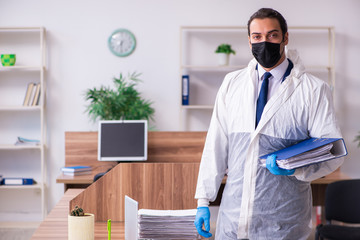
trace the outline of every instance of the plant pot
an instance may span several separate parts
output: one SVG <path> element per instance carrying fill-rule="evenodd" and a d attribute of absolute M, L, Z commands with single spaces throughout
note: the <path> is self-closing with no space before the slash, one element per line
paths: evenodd
<path fill-rule="evenodd" d="M 14 66 L 16 61 L 16 54 L 1 54 L 1 62 L 3 66 Z"/>
<path fill-rule="evenodd" d="M 68 216 L 68 240 L 94 240 L 94 214 L 87 213 L 86 212 L 84 216 Z"/>
<path fill-rule="evenodd" d="M 218 57 L 218 65 L 223 66 L 227 66 L 229 63 L 229 54 L 223 53 L 217 53 Z"/>

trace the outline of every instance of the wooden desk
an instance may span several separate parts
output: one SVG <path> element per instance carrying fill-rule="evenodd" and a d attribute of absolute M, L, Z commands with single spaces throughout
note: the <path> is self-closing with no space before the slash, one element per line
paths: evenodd
<path fill-rule="evenodd" d="M 206 132 L 164 132 L 150 131 L 148 134 L 148 158 L 147 163 L 159 162 L 162 163 L 191 163 L 200 162 L 201 157 L 206 136 Z M 93 181 L 94 176 L 98 173 L 105 172 L 110 168 L 118 164 L 115 162 L 97 161 L 98 136 L 98 132 L 65 132 L 65 166 L 87 165 L 92 167 L 93 170 L 92 174 L 73 177 L 71 176 L 60 175 L 55 182 L 59 183 L 63 183 L 65 191 L 69 188 L 85 188 L 90 185 Z"/>
<path fill-rule="evenodd" d="M 325 194 L 326 188 L 328 184 L 336 181 L 349 179 L 349 177 L 344 174 L 339 170 L 336 171 L 322 178 L 315 180 L 311 183 L 313 198 L 313 206 L 325 206 Z M 57 178 L 56 183 L 63 183 L 65 191 L 70 188 L 85 188 L 89 186 L 93 182 L 93 178 L 95 174 L 102 171 L 94 172 L 90 175 L 74 176 L 68 176 L 62 175 Z M 220 205 L 221 196 L 218 196 L 214 203 L 216 205 Z M 224 186 L 223 185 L 219 192 L 221 194 Z M 223 183 L 224 185 L 226 182 L 226 178 L 224 178 Z"/>
<path fill-rule="evenodd" d="M 200 163 L 201 157 L 206 136 L 206 132 L 148 132 L 148 163 Z M 117 163 L 105 162 L 101 162 L 97 161 L 97 141 L 98 137 L 97 132 L 65 132 L 65 166 L 84 165 L 89 165 L 93 167 L 93 171 L 91 175 L 74 176 L 76 177 L 60 175 L 55 182 L 59 183 L 63 183 L 65 191 L 70 188 L 85 188 L 92 184 L 94 176 L 98 173 L 104 172 Z M 348 179 L 348 177 L 343 175 L 339 170 L 323 178 L 318 179 L 312 182 L 313 202 L 314 206 L 324 205 L 325 199 L 325 190 L 328 183 L 340 180 Z M 193 195 L 190 196 L 193 200 Z M 220 194 L 222 189 L 219 190 Z"/>
<path fill-rule="evenodd" d="M 40 225 L 32 237 L 32 240 L 55 239 L 67 239 L 67 217 L 69 210 L 69 202 L 74 198 L 84 191 L 84 189 L 68 189 L 65 193 L 63 197 L 46 218 Z M 336 181 L 350 179 L 345 175 L 343 174 L 338 170 L 323 178 L 318 179 L 312 182 L 312 186 L 314 201 L 314 205 L 323 205 L 324 201 L 324 195 L 327 184 Z M 124 222 L 116 222 L 112 221 L 112 239 L 124 239 Z M 107 233 L 106 222 L 95 222 L 95 239 L 107 239 Z M 71 181 L 76 181 L 77 176 Z"/>
<path fill-rule="evenodd" d="M 71 200 L 83 191 L 85 189 L 68 189 L 62 198 L 52 210 L 46 218 L 40 225 L 33 235 L 31 240 L 61 240 L 68 240 L 68 228 L 67 221 L 68 223 L 69 204 L 70 200 Z M 94 235 L 97 240 L 103 239 L 106 240 L 108 239 L 107 226 L 107 222 L 95 222 Z M 113 240 L 121 239 L 125 239 L 124 226 L 124 222 L 116 222 L 112 221 L 112 229 L 111 236 Z"/>
<path fill-rule="evenodd" d="M 320 178 L 311 182 L 312 193 L 313 199 L 313 206 L 324 206 L 325 204 L 325 194 L 326 188 L 328 184 L 333 182 L 342 180 L 346 180 L 351 179 L 346 175 L 342 173 L 341 174 L 340 168 L 338 169 L 332 173 L 322 178 Z M 224 178 L 223 183 L 220 188 L 219 193 L 216 199 L 211 205 L 219 205 L 221 200 L 221 196 L 224 188 L 224 184 L 226 183 L 226 178 Z"/>

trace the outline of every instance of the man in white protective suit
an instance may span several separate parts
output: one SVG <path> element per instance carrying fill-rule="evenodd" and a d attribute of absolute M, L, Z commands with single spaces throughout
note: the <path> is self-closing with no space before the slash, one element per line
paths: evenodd
<path fill-rule="evenodd" d="M 221 240 L 234 239 L 266 240 L 275 239 L 303 240 L 307 238 L 311 232 L 312 225 L 311 220 L 312 198 L 310 182 L 330 173 L 337 169 L 343 162 L 342 158 L 291 170 L 280 169 L 275 162 L 277 156 L 273 155 L 266 160 L 266 167 L 262 166 L 258 157 L 292 145 L 310 137 L 323 137 L 340 138 L 341 134 L 336 120 L 330 88 L 325 82 L 307 73 L 296 52 L 284 49 L 289 40 L 286 21 L 280 13 L 272 9 L 263 8 L 254 13 L 248 22 L 249 45 L 254 57 L 246 68 L 227 74 L 218 92 L 212 117 L 205 144 L 200 166 L 195 197 L 199 201 L 195 224 L 200 235 L 210 237 L 210 214 L 208 206 L 210 201 L 214 202 L 223 178 L 227 172 L 227 179 L 219 210 L 216 228 L 215 239 Z M 264 104 L 259 98 L 264 98 L 264 91 L 268 93 Z M 262 88 L 267 85 L 267 90 Z"/>

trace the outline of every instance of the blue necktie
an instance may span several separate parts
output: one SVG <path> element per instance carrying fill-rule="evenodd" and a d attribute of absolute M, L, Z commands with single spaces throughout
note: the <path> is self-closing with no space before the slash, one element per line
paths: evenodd
<path fill-rule="evenodd" d="M 256 128 L 259 122 L 264 108 L 267 102 L 269 77 L 270 78 L 272 76 L 270 72 L 265 72 L 263 81 L 260 92 L 257 102 L 256 113 L 256 124 L 255 126 Z"/>

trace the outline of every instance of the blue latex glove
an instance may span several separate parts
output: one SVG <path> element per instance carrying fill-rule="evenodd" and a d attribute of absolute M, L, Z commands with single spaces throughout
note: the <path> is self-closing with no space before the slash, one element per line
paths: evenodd
<path fill-rule="evenodd" d="M 209 232 L 210 230 L 210 212 L 208 207 L 198 207 L 197 210 L 196 217 L 194 223 L 197 230 L 200 235 L 206 238 L 209 238 L 213 235 Z M 205 231 L 202 229 L 204 223 L 205 229 Z"/>
<path fill-rule="evenodd" d="M 272 174 L 277 175 L 292 175 L 295 171 L 294 169 L 290 170 L 279 168 L 276 162 L 276 160 L 277 156 L 274 154 L 269 156 L 268 156 L 266 160 L 266 167 Z"/>

